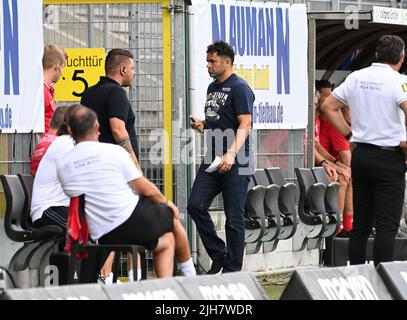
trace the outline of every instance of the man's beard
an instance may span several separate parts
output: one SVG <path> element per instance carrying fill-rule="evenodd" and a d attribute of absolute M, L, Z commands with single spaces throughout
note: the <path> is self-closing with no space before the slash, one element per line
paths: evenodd
<path fill-rule="evenodd" d="M 132 80 L 126 80 L 122 85 L 122 87 L 127 87 L 131 86 L 132 82 Z"/>

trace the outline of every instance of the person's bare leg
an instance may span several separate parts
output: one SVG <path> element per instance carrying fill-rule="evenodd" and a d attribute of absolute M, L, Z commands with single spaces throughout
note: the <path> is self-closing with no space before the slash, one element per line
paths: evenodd
<path fill-rule="evenodd" d="M 345 197 L 348 186 L 348 184 L 345 179 L 342 175 L 338 175 L 338 181 L 340 184 L 339 190 L 338 193 L 338 204 L 339 210 L 341 217 L 343 216 L 345 205 Z"/>
<path fill-rule="evenodd" d="M 107 278 L 110 274 L 112 271 L 112 266 L 114 261 L 115 253 L 113 250 L 112 252 L 110 252 L 102 267 L 100 271 L 100 275 L 105 278 Z"/>
<path fill-rule="evenodd" d="M 154 251 L 154 261 L 156 274 L 158 278 L 172 277 L 173 273 L 174 255 L 175 242 L 173 233 L 167 233 L 159 238 L 158 243 Z"/>
<path fill-rule="evenodd" d="M 174 225 L 173 232 L 175 240 L 175 255 L 179 263 L 185 262 L 191 258 L 189 243 L 186 231 L 181 223 L 179 219 L 174 219 Z"/>
<path fill-rule="evenodd" d="M 131 252 L 127 252 L 128 264 L 128 269 L 131 270 L 133 269 L 133 254 Z"/>
<path fill-rule="evenodd" d="M 137 273 L 138 274 L 134 275 L 133 266 L 133 256 L 131 252 L 127 252 L 128 262 L 128 281 L 132 281 L 136 280 L 137 281 L 141 279 L 141 262 L 140 255 L 137 255 L 137 265 L 136 267 Z"/>
<path fill-rule="evenodd" d="M 353 189 L 351 181 L 348 184 L 346 191 L 345 197 L 344 214 L 348 214 L 348 213 L 353 215 Z"/>

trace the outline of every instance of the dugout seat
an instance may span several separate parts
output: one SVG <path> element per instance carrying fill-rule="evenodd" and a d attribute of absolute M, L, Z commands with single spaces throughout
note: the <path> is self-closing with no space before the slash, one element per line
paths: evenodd
<path fill-rule="evenodd" d="M 296 187 L 294 183 L 287 183 L 282 172 L 281 168 L 274 167 L 272 168 L 265 168 L 264 170 L 268 179 L 269 183 L 277 185 L 280 187 L 278 198 L 278 206 L 280 213 L 280 231 L 277 237 L 278 240 L 285 240 L 291 238 L 295 233 L 297 229 L 298 221 L 298 216 L 297 209 L 295 203 L 295 191 Z"/>
<path fill-rule="evenodd" d="M 29 174 L 19 174 L 18 172 L 17 177 L 18 177 L 24 192 L 25 198 L 23 213 L 22 219 L 21 220 L 21 224 L 24 229 L 28 230 L 32 230 L 33 226 L 30 213 L 33 187 L 34 180 L 34 176 Z"/>
<path fill-rule="evenodd" d="M 131 252 L 133 256 L 133 274 L 137 276 L 137 255 L 141 254 L 142 279 L 146 279 L 145 251 L 144 247 L 132 244 L 121 244 L 113 245 L 103 244 L 98 244 L 90 240 L 88 243 L 83 243 L 80 238 L 75 239 L 70 238 L 72 242 L 71 247 L 71 252 L 60 252 L 52 254 L 50 258 L 50 264 L 57 266 L 60 271 L 59 284 L 90 283 L 95 283 L 98 278 L 99 271 L 110 252 L 116 252 L 113 268 L 114 276 L 113 282 L 117 282 L 117 272 L 120 258 L 118 253 L 123 252 Z M 79 206 L 77 211 L 78 217 L 70 217 L 70 219 L 77 219 L 82 227 L 86 224 L 85 205 L 85 194 L 79 195 Z M 71 230 L 67 229 L 67 235 L 71 237 Z"/>
<path fill-rule="evenodd" d="M 55 245 L 63 238 L 64 232 L 59 226 L 48 226 L 32 229 L 27 223 L 27 215 L 29 215 L 29 205 L 30 197 L 28 193 L 28 189 L 25 190 L 17 175 L 1 175 L 0 178 L 4 191 L 6 202 L 4 225 L 6 234 L 10 240 L 17 242 L 22 242 L 23 246 L 14 254 L 9 263 L 8 269 L 14 278 L 17 286 L 22 287 L 35 287 L 42 284 L 39 282 L 40 276 L 38 272 L 46 266 L 37 263 L 44 262 L 44 256 L 50 253 L 50 248 L 55 248 Z"/>
<path fill-rule="evenodd" d="M 300 195 L 298 207 L 299 223 L 298 229 L 293 238 L 293 251 L 303 251 L 308 244 L 308 249 L 315 249 L 320 247 L 322 239 L 322 235 L 326 230 L 326 226 L 329 221 L 329 218 L 325 211 L 325 200 L 326 186 L 322 183 L 317 183 L 310 168 L 295 168 L 295 172 L 297 177 L 300 190 Z M 311 238 L 314 241 L 307 243 Z"/>
<path fill-rule="evenodd" d="M 263 186 L 255 186 L 253 178 L 252 177 L 249 183 L 248 190 L 245 202 L 245 214 L 244 218 L 245 222 L 245 232 L 246 254 L 254 254 L 259 252 L 262 244 L 262 238 L 265 232 L 264 200 L 266 192 L 266 188 Z"/>
<path fill-rule="evenodd" d="M 337 182 L 330 182 L 326 173 L 323 167 L 313 167 L 312 172 L 315 178 L 316 182 L 325 184 L 327 187 L 324 200 L 325 200 L 325 210 L 328 215 L 329 219 L 325 232 L 322 235 L 322 237 L 330 237 L 335 235 L 339 228 L 340 222 L 340 217 L 338 197 L 339 190 L 340 184 Z"/>
<path fill-rule="evenodd" d="M 253 179 L 256 185 L 260 185 L 265 187 L 266 191 L 264 199 L 265 232 L 261 240 L 263 243 L 263 253 L 274 251 L 276 249 L 278 242 L 277 238 L 280 232 L 281 219 L 280 218 L 280 213 L 278 205 L 278 198 L 280 190 L 280 186 L 274 184 L 270 184 L 267 175 L 263 169 L 256 169 L 254 174 Z"/>

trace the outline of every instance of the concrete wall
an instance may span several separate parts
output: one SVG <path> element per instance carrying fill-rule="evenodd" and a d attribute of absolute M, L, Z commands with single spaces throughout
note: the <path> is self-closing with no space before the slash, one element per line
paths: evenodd
<path fill-rule="evenodd" d="M 275 271 L 293 268 L 300 266 L 319 266 L 320 256 L 318 249 L 308 250 L 304 250 L 296 252 L 292 252 L 292 239 L 286 239 L 278 242 L 276 250 L 270 253 L 247 254 L 244 256 L 243 267 L 243 271 L 258 272 L 262 272 Z M 210 212 L 218 234 L 224 241 L 226 240 L 224 228 L 225 222 L 225 216 L 223 211 Z M 198 242 L 199 263 L 207 271 L 211 265 L 211 260 L 207 254 L 200 239 Z"/>

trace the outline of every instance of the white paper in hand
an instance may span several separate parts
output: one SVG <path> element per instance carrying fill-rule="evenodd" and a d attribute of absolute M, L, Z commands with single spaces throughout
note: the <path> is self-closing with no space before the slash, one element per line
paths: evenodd
<path fill-rule="evenodd" d="M 216 157 L 210 166 L 205 170 L 207 173 L 211 173 L 217 170 L 219 165 L 221 162 L 221 157 L 217 156 Z"/>

